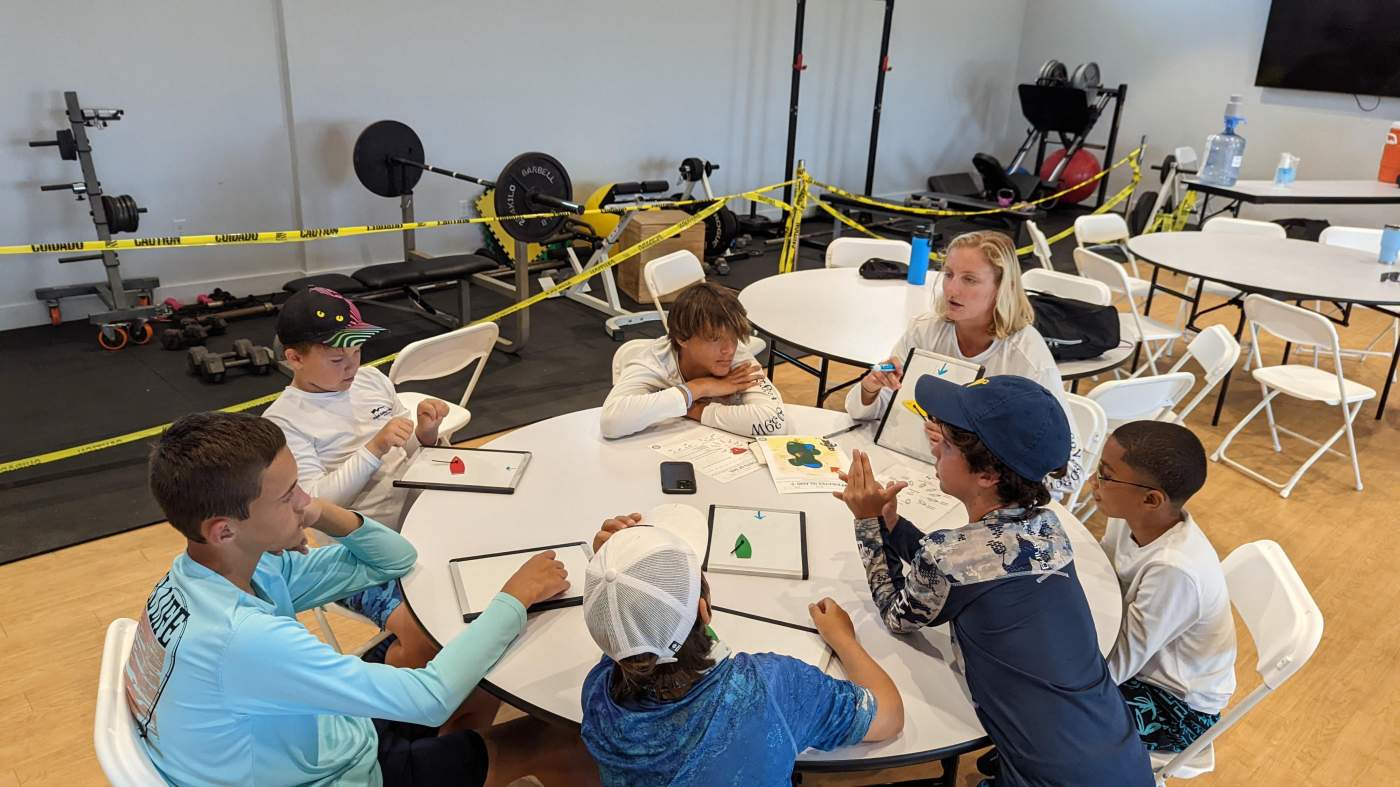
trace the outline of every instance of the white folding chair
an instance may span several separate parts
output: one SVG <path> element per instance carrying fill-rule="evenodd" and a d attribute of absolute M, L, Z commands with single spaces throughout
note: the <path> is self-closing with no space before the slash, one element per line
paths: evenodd
<path fill-rule="evenodd" d="M 371 619 L 352 610 L 337 601 L 314 608 L 314 615 L 327 641 L 337 652 L 358 657 L 365 654 L 390 636 L 389 631 L 379 630 L 362 644 L 347 653 L 341 645 L 331 626 L 326 612 L 378 629 L 376 623 Z"/>
<path fill-rule="evenodd" d="M 1186 353 L 1168 372 L 1179 372 L 1188 360 L 1194 359 L 1203 369 L 1203 386 L 1179 412 L 1170 411 L 1153 420 L 1167 420 L 1179 423 L 1184 422 L 1186 418 L 1235 366 L 1241 353 L 1240 344 L 1228 330 L 1220 325 L 1213 325 L 1201 332 L 1188 344 Z"/>
<path fill-rule="evenodd" d="M 1109 287 L 1102 282 L 1084 277 L 1041 268 L 1026 270 L 1022 275 L 1022 285 L 1025 290 L 1054 295 L 1060 297 L 1078 300 L 1101 306 L 1112 305 L 1113 294 Z"/>
<path fill-rule="evenodd" d="M 1207 220 L 1200 230 L 1204 232 L 1213 232 L 1279 239 L 1286 239 L 1286 231 L 1283 226 L 1273 222 L 1223 216 L 1219 216 Z"/>
<path fill-rule="evenodd" d="M 1275 239 L 1287 239 L 1286 231 L 1283 226 L 1273 222 L 1239 218 L 1226 216 L 1217 216 L 1206 221 L 1201 228 L 1201 232 L 1244 235 Z M 1202 293 L 1230 299 L 1240 295 L 1240 291 L 1227 285 L 1209 281 L 1202 283 L 1198 280 L 1192 279 L 1188 284 L 1188 289 L 1194 286 L 1203 286 Z"/>
<path fill-rule="evenodd" d="M 661 300 L 665 296 L 705 280 L 704 270 L 698 258 L 690 251 L 680 250 L 662 256 L 647 262 L 643 269 L 643 276 L 663 325 L 667 327 L 667 316 Z M 766 344 L 755 335 L 741 339 L 749 352 L 756 357 L 765 350 Z"/>
<path fill-rule="evenodd" d="M 1120 214 L 1109 213 L 1078 216 L 1074 223 L 1074 231 L 1077 247 L 1096 251 L 1108 248 L 1116 249 L 1124 256 L 1132 275 L 1124 274 L 1128 284 L 1127 293 L 1132 298 L 1144 298 L 1151 288 L 1150 281 L 1142 278 L 1138 262 L 1126 245 L 1130 235 L 1125 219 Z M 1078 271 L 1083 274 L 1082 268 Z"/>
<path fill-rule="evenodd" d="M 127 704 L 125 668 L 138 628 L 138 622 L 128 618 L 117 618 L 107 628 L 100 668 L 93 736 L 97 759 L 105 776 L 114 787 L 164 787 L 167 783 L 152 763 L 140 740 L 140 734 Z"/>
<path fill-rule="evenodd" d="M 1352 424 L 1363 403 L 1376 395 L 1373 388 L 1345 379 L 1341 363 L 1338 337 L 1333 323 L 1323 314 L 1252 293 L 1245 298 L 1245 313 L 1250 325 L 1254 366 L 1250 373 L 1261 386 L 1262 400 L 1228 433 L 1212 455 L 1212 460 L 1221 461 L 1278 491 L 1281 497 L 1287 498 L 1304 473 L 1326 452 L 1342 457 L 1347 456 L 1331 447 L 1342 435 L 1346 435 L 1357 491 L 1363 489 Z M 1280 432 L 1317 446 L 1317 450 L 1283 483 L 1276 482 L 1227 456 L 1226 450 L 1235 437 L 1262 410 L 1266 412 L 1274 449 L 1282 452 L 1278 437 Z M 1279 394 L 1340 407 L 1344 424 L 1323 443 L 1277 425 L 1272 409 L 1272 400 Z M 1301 345 L 1315 345 L 1332 356 L 1334 372 L 1299 364 L 1263 367 L 1259 347 L 1260 329 L 1288 342 Z"/>
<path fill-rule="evenodd" d="M 611 362 L 612 382 L 615 386 L 620 378 L 622 370 L 633 358 L 637 356 L 653 343 L 654 339 L 636 339 L 625 342 L 615 352 Z"/>
<path fill-rule="evenodd" d="M 1082 465 L 1085 470 L 1085 474 L 1071 491 L 1064 506 L 1073 513 L 1081 505 L 1079 499 L 1084 486 L 1093 468 L 1097 466 L 1099 457 L 1108 435 L 1108 417 L 1103 408 L 1095 401 L 1087 397 L 1065 392 L 1065 400 L 1082 455 Z"/>
<path fill-rule="evenodd" d="M 471 414 L 466 405 L 483 372 L 485 364 L 496 344 L 500 329 L 495 322 L 477 324 L 411 343 L 400 350 L 389 370 L 388 377 L 396 386 L 403 382 L 441 378 L 456 373 L 473 363 L 477 364 L 459 402 L 455 404 L 448 403 L 449 412 L 439 427 L 439 435 L 448 438 L 469 423 Z M 397 395 L 399 400 L 410 413 L 415 413 L 419 403 L 430 397 L 426 394 L 400 390 Z"/>
<path fill-rule="evenodd" d="M 1042 269 L 1053 272 L 1052 253 L 1048 239 L 1035 222 L 1027 220 L 1024 225 L 1031 240 L 1033 254 L 1038 260 Z"/>
<path fill-rule="evenodd" d="M 1142 314 L 1134 298 L 1126 297 L 1128 312 L 1119 314 L 1121 336 L 1131 342 L 1140 342 L 1148 360 L 1128 375 L 1134 378 L 1150 367 L 1153 374 L 1158 374 L 1157 358 L 1163 354 L 1168 344 L 1182 335 L 1182 329 L 1152 319 Z M 1122 266 L 1087 248 L 1080 247 L 1074 250 L 1074 257 L 1082 276 L 1103 283 L 1114 293 L 1121 296 L 1130 295 L 1130 282 Z M 1152 342 L 1158 342 L 1160 346 L 1153 348 Z"/>
<path fill-rule="evenodd" d="M 1260 686 L 1238 701 L 1212 726 L 1180 753 L 1151 753 L 1156 782 L 1163 786 L 1168 778 L 1190 778 L 1214 769 L 1213 742 L 1266 697 L 1278 689 L 1309 661 L 1319 645 L 1325 623 L 1320 610 L 1282 548 L 1274 541 L 1262 540 L 1242 545 L 1229 554 L 1222 562 L 1231 602 L 1250 633 L 1258 654 L 1256 667 L 1261 679 Z"/>
<path fill-rule="evenodd" d="M 1319 238 L 1319 242 L 1328 245 L 1364 251 L 1379 256 L 1382 230 L 1378 229 L 1342 226 L 1329 226 L 1323 230 Z M 1395 345 L 1400 345 L 1400 319 L 1393 319 L 1390 328 L 1382 331 L 1362 349 L 1343 349 L 1342 354 L 1346 356 L 1355 356 L 1359 358 L 1359 363 L 1364 362 L 1367 357 L 1372 355 L 1387 357 L 1393 353 Z M 1384 351 L 1372 349 L 1389 333 L 1392 337 L 1392 351 Z M 1317 353 L 1314 348 L 1314 365 L 1317 365 Z"/>
<path fill-rule="evenodd" d="M 1188 372 L 1177 371 L 1154 376 L 1106 381 L 1096 386 L 1086 395 L 1102 407 L 1112 428 L 1129 421 L 1144 420 L 1158 420 L 1166 413 L 1172 411 L 1194 386 L 1195 376 Z"/>
<path fill-rule="evenodd" d="M 1281 225 L 1271 222 L 1221 216 L 1209 219 L 1201 227 L 1202 232 L 1230 234 L 1241 234 L 1280 239 L 1286 238 L 1286 232 Z M 1242 294 L 1238 289 L 1222 283 L 1202 280 L 1192 277 L 1187 281 L 1186 292 L 1194 292 L 1198 290 L 1200 295 L 1209 295 L 1227 300 L 1237 298 Z M 1191 305 L 1184 300 L 1179 308 L 1177 322 L 1184 325 Z"/>
<path fill-rule="evenodd" d="M 913 249 L 908 242 L 895 239 L 863 238 L 858 237 L 839 237 L 828 243 L 825 253 L 825 267 L 830 268 L 843 268 L 858 267 L 870 258 L 879 258 L 908 263 Z"/>

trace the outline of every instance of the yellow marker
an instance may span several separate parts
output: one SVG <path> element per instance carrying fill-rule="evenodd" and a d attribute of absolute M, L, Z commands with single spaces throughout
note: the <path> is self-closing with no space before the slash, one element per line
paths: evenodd
<path fill-rule="evenodd" d="M 966 387 L 971 387 L 988 384 L 989 378 L 980 378 L 970 383 L 968 383 Z"/>
<path fill-rule="evenodd" d="M 927 420 L 931 420 L 928 414 L 915 400 L 910 399 L 904 402 L 904 406 L 915 414 Z"/>

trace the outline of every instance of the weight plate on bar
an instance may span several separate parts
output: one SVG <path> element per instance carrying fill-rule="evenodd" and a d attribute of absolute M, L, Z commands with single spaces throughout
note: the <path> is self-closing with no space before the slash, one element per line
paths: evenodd
<path fill-rule="evenodd" d="M 411 192 L 422 176 L 422 169 L 392 162 L 392 158 L 399 157 L 421 163 L 425 162 L 423 147 L 419 136 L 407 125 L 394 120 L 381 120 L 366 127 L 357 138 L 353 151 L 353 167 L 360 182 L 371 192 L 384 197 L 397 197 Z"/>
<path fill-rule="evenodd" d="M 76 140 L 73 131 L 69 129 L 62 129 L 57 131 L 56 136 L 57 144 L 61 159 L 66 160 L 77 160 L 78 157 Z"/>
<path fill-rule="evenodd" d="M 1068 78 L 1068 71 L 1066 66 L 1061 62 L 1054 59 L 1050 59 L 1045 62 L 1039 72 L 1037 79 L 1037 84 L 1064 84 Z"/>
<path fill-rule="evenodd" d="M 556 211 L 555 207 L 538 203 L 532 195 L 541 194 L 564 200 L 573 200 L 572 184 L 567 172 L 561 163 L 550 155 L 538 152 L 528 152 L 515 157 L 503 169 L 496 181 L 494 192 L 494 207 L 503 229 L 513 238 L 528 242 L 540 242 L 554 235 L 566 221 L 566 216 L 531 219 L 512 219 L 508 217 L 532 213 Z"/>
<path fill-rule="evenodd" d="M 1090 61 L 1077 66 L 1070 79 L 1070 86 L 1090 91 L 1096 90 L 1100 85 L 1100 74 L 1099 67 L 1096 62 Z"/>

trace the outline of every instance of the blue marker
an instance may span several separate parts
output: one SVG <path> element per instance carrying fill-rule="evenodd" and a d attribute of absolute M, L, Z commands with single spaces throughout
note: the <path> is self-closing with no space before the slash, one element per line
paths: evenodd
<path fill-rule="evenodd" d="M 884 372 L 892 372 L 896 371 L 896 367 L 893 363 L 885 362 L 875 364 L 870 367 L 871 371 Z"/>

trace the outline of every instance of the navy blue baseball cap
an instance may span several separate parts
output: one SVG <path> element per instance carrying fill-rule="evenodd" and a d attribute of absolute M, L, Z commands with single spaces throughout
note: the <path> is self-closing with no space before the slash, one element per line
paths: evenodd
<path fill-rule="evenodd" d="M 1024 479 L 1038 481 L 1067 464 L 1071 449 L 1070 427 L 1062 406 L 1051 392 L 1031 379 L 1013 375 L 1001 375 L 982 378 L 966 385 L 959 385 L 931 375 L 922 375 L 915 384 L 915 401 L 932 418 L 974 433 L 993 455 Z"/>

